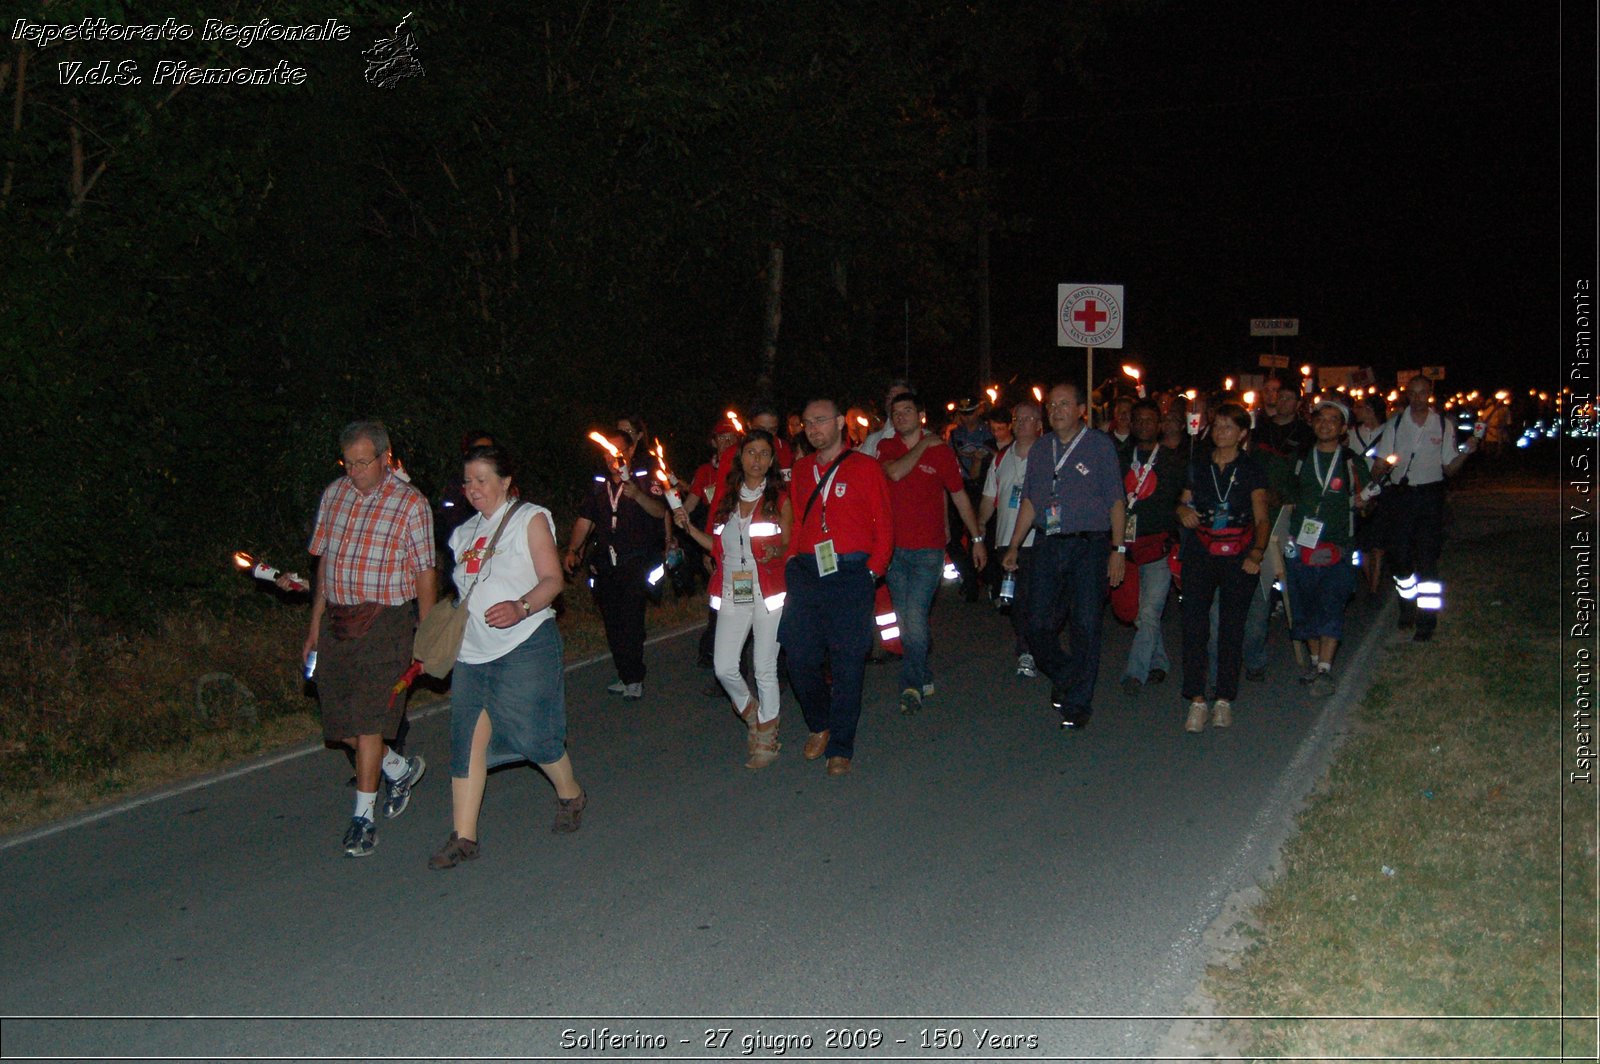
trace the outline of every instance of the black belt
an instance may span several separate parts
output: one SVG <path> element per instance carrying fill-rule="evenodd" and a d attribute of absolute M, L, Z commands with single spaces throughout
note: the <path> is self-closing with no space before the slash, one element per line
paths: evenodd
<path fill-rule="evenodd" d="M 1087 539 L 1110 538 L 1110 533 L 1108 529 L 1103 531 L 1047 532 L 1046 535 L 1051 538 L 1064 538 Z"/>

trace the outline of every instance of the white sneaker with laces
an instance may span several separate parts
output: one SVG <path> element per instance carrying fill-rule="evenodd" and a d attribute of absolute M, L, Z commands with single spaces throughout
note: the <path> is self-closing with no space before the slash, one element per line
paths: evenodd
<path fill-rule="evenodd" d="M 1035 678 L 1039 675 L 1033 655 L 1029 653 L 1020 654 L 1017 662 L 1016 673 L 1019 677 Z"/>

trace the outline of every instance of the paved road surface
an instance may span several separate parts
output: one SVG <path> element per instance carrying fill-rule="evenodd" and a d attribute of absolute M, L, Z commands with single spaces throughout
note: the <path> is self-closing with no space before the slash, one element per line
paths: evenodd
<path fill-rule="evenodd" d="M 897 714 L 895 666 L 871 667 L 854 775 L 835 781 L 799 756 L 805 729 L 787 694 L 781 760 L 759 774 L 743 770 L 743 732 L 725 702 L 704 697 L 688 636 L 653 645 L 646 701 L 627 704 L 605 695 L 605 662 L 568 675 L 571 754 L 592 799 L 580 834 L 552 836 L 553 793 L 534 769 L 508 768 L 491 777 L 479 861 L 442 874 L 424 864 L 449 831 L 448 735 L 442 714 L 421 721 L 411 733 L 432 766 L 403 819 L 381 825 L 376 855 L 356 862 L 339 854 L 350 798 L 344 759 L 322 751 L 0 851 L 0 1002 L 7 1055 L 464 1057 L 702 1059 L 756 1056 L 956 1059 L 1138 1057 L 1151 1052 L 1204 968 L 1198 938 L 1228 893 L 1262 873 L 1338 722 L 1298 687 L 1281 622 L 1274 626 L 1270 682 L 1244 685 L 1232 730 L 1185 735 L 1176 677 L 1131 699 L 1116 688 L 1130 633 L 1109 633 L 1093 725 L 1081 735 L 1061 732 L 1044 681 L 1015 678 L 1008 630 L 992 610 L 944 592 L 935 613 L 937 696 L 918 717 Z M 1377 611 L 1358 597 L 1347 642 L 1353 652 Z M 862 1031 L 867 1051 L 830 1050 L 828 1031 Z M 1179 655 L 1175 602 L 1166 617 L 1169 653 Z M 591 1030 L 633 1038 L 621 1046 Z"/>

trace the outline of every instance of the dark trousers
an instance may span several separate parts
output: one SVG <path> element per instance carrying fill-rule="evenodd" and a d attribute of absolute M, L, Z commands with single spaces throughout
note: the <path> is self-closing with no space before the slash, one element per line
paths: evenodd
<path fill-rule="evenodd" d="M 1260 576 L 1243 572 L 1243 555 L 1213 556 L 1197 543 L 1182 553 L 1183 697 L 1192 701 L 1204 698 L 1208 668 L 1208 645 L 1211 633 L 1210 609 L 1214 598 L 1220 598 L 1217 631 L 1215 698 L 1231 701 L 1237 698 L 1242 661 L 1246 621 Z"/>
<path fill-rule="evenodd" d="M 1389 488 L 1381 498 L 1387 514 L 1388 558 L 1392 573 L 1398 578 L 1414 576 L 1421 581 L 1439 580 L 1439 560 L 1442 549 L 1445 494 L 1445 484 L 1441 482 L 1435 484 Z M 1403 624 L 1415 623 L 1418 633 L 1432 632 L 1437 626 L 1437 612 L 1433 610 L 1418 610 L 1415 601 L 1402 598 L 1400 602 L 1400 617 Z"/>
<path fill-rule="evenodd" d="M 785 571 L 787 591 L 778 637 L 786 653 L 790 683 L 810 732 L 831 732 L 825 756 L 853 757 L 854 738 L 860 714 L 866 656 L 872 643 L 875 584 L 863 554 L 840 555 L 838 571 L 824 578 L 818 575 L 814 556 L 809 553 L 790 558 Z"/>
<path fill-rule="evenodd" d="M 1012 603 L 1009 613 L 1014 636 L 1014 649 L 1018 656 L 1030 652 L 1027 635 L 1029 611 L 1028 607 L 1032 584 L 1034 546 L 1025 546 L 1018 549 L 1017 557 L 1018 567 L 1015 573 L 1015 586 Z M 1054 620 L 1053 628 L 1059 629 L 1061 621 L 1059 616 Z M 1002 568 L 997 564 L 993 564 L 996 570 Z M 1036 535 L 1035 543 L 1039 542 Z M 997 551 L 1001 549 L 997 544 Z"/>
<path fill-rule="evenodd" d="M 619 679 L 624 683 L 642 683 L 646 674 L 644 659 L 645 617 L 647 598 L 647 573 L 653 562 L 647 555 L 633 558 L 624 557 L 613 567 L 607 558 L 595 567 L 593 591 L 595 601 L 603 619 L 608 645 L 614 659 Z"/>
<path fill-rule="evenodd" d="M 1107 566 L 1110 550 L 1109 534 L 1079 537 L 1035 535 L 1031 581 L 1028 598 L 1026 640 L 1038 668 L 1050 678 L 1064 714 L 1080 716 L 1090 714 L 1100 660 L 1103 608 L 1108 588 Z M 1060 621 L 1064 614 L 1071 648 L 1069 652 L 1063 650 L 1059 635 Z"/>

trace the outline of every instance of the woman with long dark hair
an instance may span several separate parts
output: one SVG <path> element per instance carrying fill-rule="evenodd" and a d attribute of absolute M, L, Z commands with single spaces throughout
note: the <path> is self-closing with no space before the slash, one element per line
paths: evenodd
<path fill-rule="evenodd" d="M 772 433 L 753 427 L 738 441 L 736 457 L 710 503 L 707 531 L 696 528 L 682 508 L 674 511 L 674 522 L 713 555 L 714 569 L 710 585 L 710 605 L 718 613 L 713 657 L 715 672 L 747 729 L 748 769 L 761 769 L 777 758 L 780 693 L 777 674 L 778 630 L 785 593 L 784 566 L 792 520 L 792 505 L 780 477 L 773 472 L 775 449 Z M 752 695 L 740 671 L 741 647 L 754 631 L 754 671 L 759 698 Z"/>
<path fill-rule="evenodd" d="M 1190 703 L 1185 728 L 1188 732 L 1202 732 L 1208 722 L 1221 729 L 1232 724 L 1231 709 L 1238 692 L 1246 618 L 1269 540 L 1267 476 L 1263 466 L 1243 449 L 1250 427 L 1250 414 L 1237 404 L 1227 402 L 1218 408 L 1211 429 L 1212 450 L 1198 453 L 1189 468 L 1188 482 L 1176 510 L 1180 524 L 1189 531 L 1181 551 L 1183 642 L 1183 697 Z M 1215 702 L 1209 707 L 1205 701 L 1212 598 L 1219 597 Z"/>

